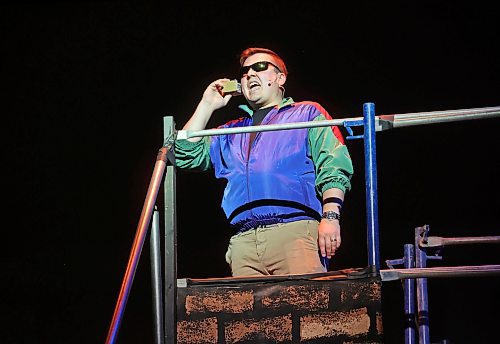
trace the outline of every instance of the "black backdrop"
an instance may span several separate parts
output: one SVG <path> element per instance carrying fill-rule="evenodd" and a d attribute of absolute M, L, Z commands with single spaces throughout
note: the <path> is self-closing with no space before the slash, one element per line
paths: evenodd
<path fill-rule="evenodd" d="M 239 51 L 249 46 L 266 46 L 279 52 L 286 59 L 290 73 L 286 92 L 296 100 L 318 100 L 334 117 L 361 117 L 363 102 L 375 102 L 377 114 L 402 113 L 500 106 L 499 88 L 498 11 L 478 1 L 466 5 L 452 2 L 345 5 L 291 1 L 215 2 L 177 4 L 148 1 L 13 1 L 0 4 L 3 136 L 4 208 L 1 298 L 3 343 L 101 343 L 105 340 L 154 164 L 163 136 L 163 116 L 173 116 L 179 129 L 187 121 L 207 84 L 218 77 L 235 75 Z M 414 227 L 429 223 L 432 235 L 447 236 L 498 235 L 500 151 L 498 140 L 498 118 L 400 129 L 377 134 L 381 262 L 402 257 L 403 244 L 412 242 Z M 214 180 L 212 174 L 178 172 L 178 277 L 221 277 L 230 274 L 223 257 L 230 233 L 219 206 L 223 184 Z M 455 343 L 487 343 L 497 336 L 499 278 L 429 279 L 431 335 L 434 342 L 446 338 Z M 361 267 L 367 265 L 363 151 L 361 141 L 348 142 L 356 170 L 352 192 L 347 195 L 343 221 L 343 245 L 331 268 Z M 146 241 L 119 336 L 119 343 L 153 343 L 149 246 Z M 387 344 L 403 342 L 402 289 L 399 282 L 384 283 L 384 324 Z M 443 261 L 430 265 L 498 264 L 498 246 L 446 248 Z M 210 127 L 230 119 L 240 99 L 235 99 L 212 119 Z"/>

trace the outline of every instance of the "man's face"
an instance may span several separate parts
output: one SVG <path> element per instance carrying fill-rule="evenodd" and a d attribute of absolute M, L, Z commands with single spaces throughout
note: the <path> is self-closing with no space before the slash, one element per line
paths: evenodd
<path fill-rule="evenodd" d="M 273 65 L 277 65 L 277 61 L 270 55 L 263 53 L 257 53 L 247 58 L 242 67 L 255 65 L 249 69 L 245 74 L 241 75 L 241 85 L 243 94 L 251 106 L 255 109 L 267 107 L 272 105 L 276 105 L 280 103 L 282 99 L 282 94 L 279 86 L 284 82 L 283 73 L 278 72 Z M 259 62 L 270 62 L 265 69 L 266 64 L 253 65 Z"/>

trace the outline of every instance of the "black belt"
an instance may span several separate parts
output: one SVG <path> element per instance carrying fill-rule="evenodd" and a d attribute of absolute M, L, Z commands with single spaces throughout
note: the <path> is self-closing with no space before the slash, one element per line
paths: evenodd
<path fill-rule="evenodd" d="M 279 218 L 274 218 L 270 219 L 254 219 L 246 220 L 245 222 L 241 223 L 237 223 L 231 226 L 237 230 L 238 234 L 241 233 L 245 232 L 249 230 L 260 228 L 265 228 L 266 226 L 273 225 L 280 223 L 283 223 L 283 219 Z"/>

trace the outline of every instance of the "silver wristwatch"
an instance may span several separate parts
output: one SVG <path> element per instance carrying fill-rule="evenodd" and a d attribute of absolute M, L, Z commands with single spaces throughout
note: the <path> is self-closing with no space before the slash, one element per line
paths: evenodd
<path fill-rule="evenodd" d="M 332 211 L 326 211 L 325 213 L 324 211 L 321 217 L 322 219 L 333 220 L 340 220 L 340 214 L 336 212 Z"/>

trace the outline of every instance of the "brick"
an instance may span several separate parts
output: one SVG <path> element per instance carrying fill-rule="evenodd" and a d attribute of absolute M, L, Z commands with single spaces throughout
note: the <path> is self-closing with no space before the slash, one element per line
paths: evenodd
<path fill-rule="evenodd" d="M 367 308 L 362 308 L 344 312 L 326 312 L 302 316 L 300 319 L 300 340 L 304 341 L 313 339 L 334 337 L 341 335 L 346 335 L 349 337 L 364 335 L 368 334 L 370 327 L 370 319 Z"/>
<path fill-rule="evenodd" d="M 329 288 L 325 286 L 326 287 L 309 286 L 297 285 L 283 288 L 275 295 L 268 296 L 262 298 L 262 306 L 270 308 L 279 308 L 288 305 L 292 306 L 298 310 L 302 310 L 315 311 L 323 309 L 328 309 L 329 301 Z"/>
<path fill-rule="evenodd" d="M 289 342 L 292 340 L 292 318 L 291 313 L 287 315 L 262 319 L 247 319 L 239 321 L 234 321 L 226 324 L 225 329 L 225 340 L 227 344 L 230 344 L 249 341 L 257 339 L 271 341 L 277 343 L 286 341 Z"/>
<path fill-rule="evenodd" d="M 186 314 L 211 312 L 216 313 L 225 312 L 234 314 L 241 313 L 252 310 L 254 305 L 253 292 L 249 291 L 221 290 L 220 289 L 215 292 L 204 292 L 192 295 L 188 295 L 185 300 Z"/>
<path fill-rule="evenodd" d="M 179 321 L 177 324 L 177 343 L 180 344 L 217 344 L 217 318 L 212 317 L 201 320 L 191 321 Z"/>
<path fill-rule="evenodd" d="M 370 283 L 370 284 L 350 282 L 341 292 L 340 296 L 340 300 L 343 304 L 344 302 L 357 301 L 362 302 L 377 301 L 381 299 L 381 285 L 378 283 Z"/>

